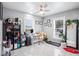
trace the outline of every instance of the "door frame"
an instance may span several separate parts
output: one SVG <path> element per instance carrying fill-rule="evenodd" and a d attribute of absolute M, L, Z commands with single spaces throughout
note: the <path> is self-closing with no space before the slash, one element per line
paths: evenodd
<path fill-rule="evenodd" d="M 78 24 L 76 26 L 76 48 L 71 46 L 66 46 L 69 47 L 79 50 L 79 39 L 77 38 L 79 38 L 78 35 L 79 35 L 78 32 L 79 32 L 78 29 Z M 67 39 L 67 23 L 64 24 L 66 24 L 65 27 L 65 36 Z M 73 19 L 78 21 L 76 22 L 78 23 L 79 21 L 78 19 L 77 19 Z"/>

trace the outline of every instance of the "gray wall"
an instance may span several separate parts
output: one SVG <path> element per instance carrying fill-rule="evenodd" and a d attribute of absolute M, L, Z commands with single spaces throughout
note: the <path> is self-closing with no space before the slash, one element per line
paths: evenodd
<path fill-rule="evenodd" d="M 52 41 L 55 41 L 55 38 L 53 38 L 53 29 L 55 28 L 53 26 L 55 25 L 53 24 L 53 20 L 56 20 L 56 18 L 60 18 L 61 17 L 62 19 L 67 20 L 67 19 L 79 19 L 79 9 L 73 9 L 73 10 L 65 11 L 65 12 L 61 12 L 62 13 L 54 14 L 54 15 L 47 16 L 44 18 L 44 23 L 47 19 L 51 19 L 52 22 L 52 25 L 53 25 L 52 27 L 46 27 L 46 26 L 43 26 L 44 27 L 44 30 L 48 35 L 48 39 Z M 63 17 L 65 17 L 63 18 Z M 65 19 L 64 18 L 65 18 Z"/>
<path fill-rule="evenodd" d="M 26 14 L 25 13 L 14 10 L 6 8 L 3 8 L 3 18 L 5 19 L 9 17 L 12 18 L 18 17 L 19 18 L 24 18 L 22 17 Z"/>
<path fill-rule="evenodd" d="M 44 18 L 52 18 L 50 19 L 54 18 L 66 16 L 64 17 L 74 19 L 79 18 L 78 14 L 79 16 L 79 8 L 76 9 L 71 10 L 67 11 L 66 11 L 59 13 L 47 16 Z"/>
<path fill-rule="evenodd" d="M 35 16 L 25 13 L 18 11 L 6 8 L 3 8 L 3 18 L 5 19 L 9 17 L 9 18 L 13 18 L 17 17 L 20 18 L 21 22 L 21 28 L 22 26 L 21 30 L 22 28 L 22 34 L 24 30 L 25 32 L 24 28 L 25 30 L 24 22 L 26 22 L 26 20 L 33 20 L 33 28 L 35 29 L 35 33 L 36 32 L 42 31 L 42 25 L 35 25 L 34 21 L 37 20 L 42 20 L 41 17 Z"/>

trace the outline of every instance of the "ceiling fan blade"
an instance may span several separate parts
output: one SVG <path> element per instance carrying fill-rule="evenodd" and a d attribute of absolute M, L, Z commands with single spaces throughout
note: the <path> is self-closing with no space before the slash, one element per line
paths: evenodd
<path fill-rule="evenodd" d="M 40 8 L 43 8 L 43 5 L 40 5 Z"/>
<path fill-rule="evenodd" d="M 35 14 L 39 12 L 40 11 L 36 11 L 36 12 L 33 13 Z"/>
<path fill-rule="evenodd" d="M 43 10 L 47 12 L 51 10 Z"/>
<path fill-rule="evenodd" d="M 49 5 L 46 4 L 44 4 L 44 8 L 45 8 Z"/>

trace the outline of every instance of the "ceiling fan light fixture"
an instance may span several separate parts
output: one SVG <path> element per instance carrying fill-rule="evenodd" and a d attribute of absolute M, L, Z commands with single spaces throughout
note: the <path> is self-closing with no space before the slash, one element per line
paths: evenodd
<path fill-rule="evenodd" d="M 39 11 L 40 15 L 44 15 L 44 11 L 40 11 L 40 13 Z"/>

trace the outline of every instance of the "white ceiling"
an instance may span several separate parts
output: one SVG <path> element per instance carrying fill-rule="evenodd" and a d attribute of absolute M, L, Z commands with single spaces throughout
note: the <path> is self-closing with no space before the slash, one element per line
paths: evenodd
<path fill-rule="evenodd" d="M 39 5 L 44 4 L 44 2 L 7 2 L 3 2 L 3 6 L 7 8 L 13 9 L 19 11 L 28 13 L 39 16 L 43 16 L 38 13 L 34 13 L 39 10 Z M 48 16 L 49 15 L 58 13 L 69 10 L 77 8 L 79 8 L 79 3 L 77 2 L 45 2 L 48 6 L 49 7 L 45 8 L 51 11 L 46 12 L 44 16 Z"/>

